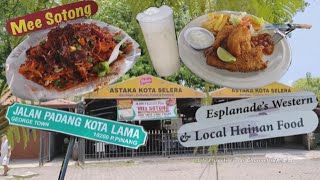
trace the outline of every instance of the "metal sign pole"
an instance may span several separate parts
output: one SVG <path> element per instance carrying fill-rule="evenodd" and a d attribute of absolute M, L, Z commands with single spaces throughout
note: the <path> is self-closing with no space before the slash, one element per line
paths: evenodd
<path fill-rule="evenodd" d="M 44 163 L 43 158 L 43 133 L 40 129 L 39 133 L 40 137 L 40 141 L 39 139 L 40 143 L 40 147 L 39 152 L 40 150 L 39 155 L 39 166 L 43 166 Z"/>
<path fill-rule="evenodd" d="M 73 147 L 75 143 L 75 138 L 74 136 L 70 136 L 70 138 L 67 151 L 66 155 L 62 164 L 60 172 L 59 177 L 58 179 L 60 180 L 64 180 L 65 175 L 67 170 L 68 164 L 69 161 L 73 150 Z"/>
<path fill-rule="evenodd" d="M 78 162 L 82 164 L 84 164 L 85 154 L 85 140 L 82 138 L 78 137 Z M 76 113 L 81 114 L 85 114 L 85 110 L 87 105 L 86 106 L 85 101 L 81 101 L 80 103 L 79 101 L 77 108 L 75 109 Z"/>
<path fill-rule="evenodd" d="M 72 136 L 70 136 L 70 138 L 68 146 L 66 155 L 62 164 L 59 176 L 59 180 L 64 180 L 64 179 L 67 169 L 70 158 L 73 151 L 73 149 L 75 142 L 76 137 Z M 85 106 L 83 102 L 80 102 L 79 104 L 78 102 L 78 106 L 75 110 L 76 113 L 80 114 L 84 114 L 84 112 Z"/>

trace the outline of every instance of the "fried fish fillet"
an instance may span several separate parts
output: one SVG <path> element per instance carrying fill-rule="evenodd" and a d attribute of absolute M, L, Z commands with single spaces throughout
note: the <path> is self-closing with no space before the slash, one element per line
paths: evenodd
<path fill-rule="evenodd" d="M 224 61 L 220 60 L 216 54 L 212 54 L 208 56 L 207 57 L 207 64 L 216 68 L 228 70 L 232 72 L 252 72 L 256 71 L 263 70 L 268 67 L 267 66 L 268 62 L 266 62 L 262 61 L 263 53 L 262 54 L 262 49 L 259 47 L 255 48 L 252 48 L 250 52 L 247 52 L 238 56 L 236 62 L 232 63 L 222 62 Z"/>
<path fill-rule="evenodd" d="M 263 70 L 267 68 L 268 62 L 264 62 L 262 59 L 263 55 L 262 47 L 257 47 L 251 48 L 251 35 L 248 27 L 244 26 L 232 27 L 225 26 L 226 29 L 223 28 L 217 35 L 215 42 L 211 48 L 206 51 L 207 60 L 207 64 L 214 67 L 221 69 L 225 69 L 234 72 L 252 72 L 256 71 Z M 233 55 L 236 57 L 236 62 L 230 63 L 225 62 L 219 59 L 217 55 L 217 47 L 222 47 L 226 49 Z"/>

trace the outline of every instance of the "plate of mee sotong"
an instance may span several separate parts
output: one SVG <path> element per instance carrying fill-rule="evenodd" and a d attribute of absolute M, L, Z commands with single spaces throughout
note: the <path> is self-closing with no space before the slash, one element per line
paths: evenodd
<path fill-rule="evenodd" d="M 6 76 L 11 92 L 16 96 L 22 99 L 37 101 L 45 101 L 68 97 L 79 96 L 93 91 L 116 82 L 118 79 L 133 67 L 140 56 L 139 44 L 123 31 L 118 28 L 96 20 L 86 19 L 78 19 L 80 20 L 69 21 L 56 27 L 31 34 L 20 44 L 14 49 L 7 59 L 6 64 Z M 114 49 L 116 54 L 115 58 L 110 58 Z M 108 61 L 111 59 L 116 59 L 110 63 Z M 116 50 L 120 46 L 118 54 Z"/>
<path fill-rule="evenodd" d="M 271 25 L 263 19 L 243 12 L 223 11 L 206 14 L 191 21 L 181 32 L 178 40 L 180 57 L 185 65 L 195 74 L 207 82 L 231 88 L 240 89 L 245 89 L 258 88 L 270 84 L 279 80 L 287 71 L 291 63 L 291 51 L 287 39 L 283 38 L 277 43 L 273 43 L 273 35 L 280 30 L 274 29 L 264 29 L 265 25 Z"/>

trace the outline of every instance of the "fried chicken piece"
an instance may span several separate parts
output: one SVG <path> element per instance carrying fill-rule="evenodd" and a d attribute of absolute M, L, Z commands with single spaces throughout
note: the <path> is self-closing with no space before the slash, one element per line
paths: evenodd
<path fill-rule="evenodd" d="M 223 44 L 223 41 L 228 39 L 229 36 L 231 32 L 233 32 L 234 29 L 236 29 L 232 26 L 234 25 L 225 25 L 227 26 L 223 26 L 225 27 L 218 33 L 213 45 L 214 48 L 216 49 Z"/>
<path fill-rule="evenodd" d="M 234 28 L 234 26 L 232 25 L 227 25 L 223 27 L 224 28 L 220 30 L 215 38 L 214 44 L 211 47 L 207 48 L 204 52 L 206 57 L 207 56 L 214 55 L 217 50 L 220 46 L 225 48 L 227 43 L 228 38 L 230 34 Z"/>
<path fill-rule="evenodd" d="M 230 53 L 234 56 L 237 57 L 241 55 L 243 53 L 251 51 L 251 35 L 248 26 L 242 26 L 240 25 L 233 29 L 228 38 L 227 44 L 227 48 Z"/>
<path fill-rule="evenodd" d="M 218 34 L 216 40 L 214 44 L 210 49 L 210 53 L 208 52 L 206 53 L 207 59 L 207 64 L 211 66 L 221 69 L 225 69 L 234 72 L 251 72 L 256 71 L 263 70 L 267 68 L 268 62 L 264 62 L 262 59 L 263 55 L 262 47 L 257 47 L 251 48 L 251 35 L 248 26 L 239 26 L 235 28 L 229 28 L 225 30 L 221 30 Z M 217 55 L 217 47 L 223 47 L 236 57 L 236 62 L 230 63 L 225 62 L 219 59 Z M 223 42 L 227 39 L 226 46 Z"/>

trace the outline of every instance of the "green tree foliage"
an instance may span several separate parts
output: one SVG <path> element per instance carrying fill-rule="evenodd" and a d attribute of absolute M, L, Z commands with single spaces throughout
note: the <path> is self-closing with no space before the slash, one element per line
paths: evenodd
<path fill-rule="evenodd" d="M 293 17 L 296 13 L 300 11 L 304 11 L 304 7 L 308 5 L 304 0 L 239 0 L 235 1 L 229 0 L 217 0 L 213 3 L 216 11 L 226 10 L 237 11 L 244 11 L 250 14 L 255 15 L 259 17 L 263 17 L 266 20 L 271 23 L 284 23 L 291 22 Z"/>
<path fill-rule="evenodd" d="M 320 78 L 312 78 L 310 73 L 307 73 L 307 77 L 302 79 L 300 79 L 294 82 L 292 86 L 292 87 L 302 89 L 308 91 L 314 92 L 318 97 L 319 100 L 320 98 Z"/>

